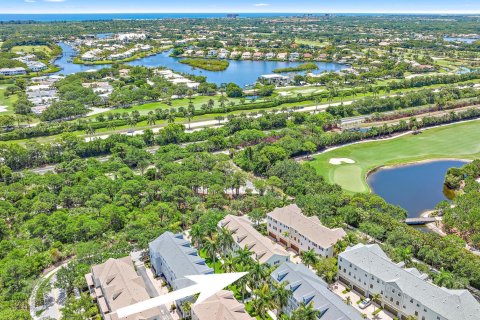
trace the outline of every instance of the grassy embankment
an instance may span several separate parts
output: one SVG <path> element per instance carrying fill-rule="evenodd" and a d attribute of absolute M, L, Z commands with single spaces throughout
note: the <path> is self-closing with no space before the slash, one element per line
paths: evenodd
<path fill-rule="evenodd" d="M 390 166 L 425 160 L 446 158 L 463 159 L 473 159 L 480 156 L 480 143 L 478 138 L 480 134 L 480 120 L 460 123 L 425 130 L 420 134 L 416 135 L 410 134 L 393 139 L 355 144 L 339 148 L 316 156 L 311 163 L 321 175 L 331 182 L 338 184 L 347 191 L 356 192 L 364 192 L 370 190 L 365 179 L 368 172 L 377 167 L 385 165 Z M 354 164 L 333 165 L 328 162 L 333 158 L 346 158 L 354 160 Z"/>
<path fill-rule="evenodd" d="M 187 58 L 189 59 L 185 59 L 179 60 L 180 63 L 189 65 L 190 66 L 197 68 L 202 69 L 209 71 L 223 71 L 227 69 L 230 63 L 226 60 L 210 59 L 193 59 Z"/>

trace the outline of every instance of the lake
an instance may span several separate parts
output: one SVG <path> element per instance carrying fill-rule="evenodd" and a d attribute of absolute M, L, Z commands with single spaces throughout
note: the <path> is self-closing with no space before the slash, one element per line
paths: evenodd
<path fill-rule="evenodd" d="M 452 167 L 462 167 L 466 162 L 454 160 L 440 160 L 438 161 L 426 162 L 395 167 L 380 169 L 368 176 L 367 182 L 374 193 L 380 196 L 388 202 L 392 204 L 400 206 L 407 210 L 409 218 L 418 217 L 422 212 L 433 209 L 440 202 L 444 200 L 448 200 L 443 191 L 443 182 L 447 170 Z"/>
<path fill-rule="evenodd" d="M 260 75 L 272 73 L 274 69 L 279 68 L 292 67 L 303 63 L 304 62 L 273 61 L 229 60 L 230 64 L 226 70 L 222 71 L 209 71 L 193 68 L 188 65 L 179 63 L 180 58 L 170 57 L 170 51 L 162 52 L 161 53 L 126 63 L 133 66 L 160 67 L 161 66 L 179 72 L 192 74 L 206 77 L 208 82 L 219 84 L 233 82 L 242 87 L 253 84 L 257 80 Z M 73 64 L 72 59 L 78 54 L 72 47 L 65 43 L 59 43 L 63 51 L 62 57 L 56 60 L 55 64 L 63 69 L 57 73 L 66 75 L 79 72 L 83 72 L 88 70 L 97 69 L 108 67 L 108 65 L 83 65 Z M 346 68 L 347 65 L 335 63 L 317 62 L 319 69 L 314 71 L 314 73 L 329 72 L 336 72 Z"/>

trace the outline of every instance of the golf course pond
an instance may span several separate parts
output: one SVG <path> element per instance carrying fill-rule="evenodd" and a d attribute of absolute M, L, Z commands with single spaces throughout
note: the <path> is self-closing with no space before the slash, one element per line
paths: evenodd
<path fill-rule="evenodd" d="M 458 160 L 439 160 L 437 161 L 432 161 L 416 163 L 393 167 L 379 168 L 368 175 L 367 182 L 373 192 L 392 204 L 400 206 L 406 210 L 409 218 L 419 217 L 422 212 L 433 209 L 440 202 L 448 199 L 444 189 L 444 178 L 448 169 L 452 167 L 462 167 L 466 162 Z"/>

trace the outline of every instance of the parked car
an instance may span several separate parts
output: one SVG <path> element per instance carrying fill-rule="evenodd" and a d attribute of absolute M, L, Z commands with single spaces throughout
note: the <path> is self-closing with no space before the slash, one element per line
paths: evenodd
<path fill-rule="evenodd" d="M 359 303 L 359 307 L 360 309 L 364 309 L 371 305 L 372 302 L 371 299 L 368 298 L 363 300 Z"/>

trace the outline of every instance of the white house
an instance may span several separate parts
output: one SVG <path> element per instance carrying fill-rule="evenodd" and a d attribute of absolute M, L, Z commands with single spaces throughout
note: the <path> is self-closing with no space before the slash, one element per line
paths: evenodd
<path fill-rule="evenodd" d="M 371 297 L 375 294 L 380 294 L 382 307 L 399 318 L 403 319 L 410 315 L 422 320 L 475 320 L 480 318 L 480 305 L 468 290 L 453 290 L 440 287 L 426 281 L 428 275 L 420 273 L 416 268 L 403 268 L 404 263 L 393 263 L 377 244 L 368 245 L 358 244 L 356 246 L 347 248 L 338 258 L 339 279 L 364 296 Z"/>
<path fill-rule="evenodd" d="M 270 236 L 278 241 L 287 247 L 291 248 L 299 253 L 304 251 L 313 250 L 318 254 L 324 257 L 332 257 L 334 253 L 334 245 L 346 235 L 346 232 L 341 228 L 330 229 L 322 225 L 317 216 L 308 217 L 302 214 L 301 209 L 295 204 L 281 208 L 277 208 L 267 214 L 267 230 Z"/>

